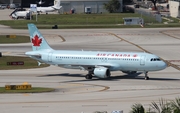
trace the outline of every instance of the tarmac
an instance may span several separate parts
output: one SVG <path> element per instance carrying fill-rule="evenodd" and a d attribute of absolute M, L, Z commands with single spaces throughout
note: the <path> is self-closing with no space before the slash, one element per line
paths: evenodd
<path fill-rule="evenodd" d="M 42 93 L 10 94 L 0 94 L 0 108 L 2 113 L 55 113 L 92 113 L 95 111 L 106 111 L 110 113 L 115 110 L 123 111 L 123 113 L 127 113 L 131 110 L 131 106 L 136 103 L 142 103 L 146 109 L 149 109 L 149 105 L 154 101 L 158 103 L 159 99 L 163 98 L 169 100 L 174 100 L 175 98 L 180 96 L 180 50 L 179 52 L 180 44 L 180 28 L 175 28 L 128 28 L 123 29 L 54 29 L 44 30 L 40 29 L 41 32 L 47 40 L 50 46 L 55 49 L 76 50 L 101 51 L 132 51 L 149 52 L 157 55 L 171 64 L 175 65 L 177 68 L 171 66 L 162 71 L 150 72 L 148 74 L 151 80 L 144 80 L 144 73 L 139 73 L 134 76 L 129 76 L 119 71 L 113 72 L 111 73 L 112 77 L 109 79 L 99 79 L 95 77 L 91 80 L 85 80 L 86 71 L 66 69 L 58 67 L 52 66 L 44 68 L 34 69 L 10 70 L 0 70 L 0 86 L 2 87 L 8 84 L 21 84 L 25 82 L 31 83 L 33 87 L 46 87 L 55 88 L 56 92 Z M 31 51 L 31 43 L 22 43 L 20 44 L 0 44 L 0 50 L 4 55 L 19 56 L 24 56 L 25 51 Z M 27 29 L 22 30 L 12 29 L 6 26 L 0 25 L 0 35 L 2 34 L 29 35 Z M 21 21 L 19 20 L 11 20 L 14 21 Z"/>

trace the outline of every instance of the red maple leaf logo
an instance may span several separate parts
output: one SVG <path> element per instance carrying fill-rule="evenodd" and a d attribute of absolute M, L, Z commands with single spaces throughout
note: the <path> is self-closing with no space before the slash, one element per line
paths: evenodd
<path fill-rule="evenodd" d="M 133 57 L 137 57 L 137 54 L 134 54 Z"/>
<path fill-rule="evenodd" d="M 42 44 L 42 39 L 38 39 L 40 38 L 36 35 L 35 36 L 32 40 L 33 46 L 40 46 L 41 42 Z"/>

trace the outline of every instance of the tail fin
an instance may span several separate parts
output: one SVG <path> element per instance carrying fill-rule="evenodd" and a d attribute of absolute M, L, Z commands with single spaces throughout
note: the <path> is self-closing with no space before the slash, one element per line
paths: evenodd
<path fill-rule="evenodd" d="M 44 37 L 42 35 L 38 30 L 36 26 L 33 24 L 28 24 L 28 28 L 30 36 L 30 40 L 32 44 L 32 50 L 35 51 L 47 49 L 48 50 L 53 50 L 48 44 Z"/>
<path fill-rule="evenodd" d="M 59 9 L 63 6 L 60 6 L 60 0 L 56 0 L 58 1 L 54 4 L 53 8 L 58 9 Z"/>

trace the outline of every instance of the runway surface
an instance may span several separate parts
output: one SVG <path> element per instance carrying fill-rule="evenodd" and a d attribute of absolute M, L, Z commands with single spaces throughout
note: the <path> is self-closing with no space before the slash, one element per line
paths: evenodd
<path fill-rule="evenodd" d="M 52 66 L 44 68 L 38 69 L 10 70 L 0 70 L 0 86 L 3 86 L 7 84 L 20 84 L 24 82 L 27 82 L 31 84 L 35 87 L 47 87 L 56 88 L 56 92 L 46 93 L 11 94 L 0 94 L 0 108 L 2 113 L 42 113 L 92 113 L 95 111 L 107 111 L 110 113 L 114 110 L 122 110 L 126 113 L 130 111 L 132 103 L 142 103 L 147 108 L 149 108 L 149 104 L 153 101 L 157 102 L 161 98 L 172 100 L 180 96 L 180 71 L 178 70 L 180 66 L 180 28 L 152 28 L 154 29 L 139 28 L 135 29 L 75 29 L 41 30 L 41 32 L 46 38 L 50 45 L 55 49 L 75 50 L 116 51 L 145 51 L 153 53 L 159 56 L 170 63 L 175 65 L 177 68 L 173 67 L 169 67 L 162 71 L 153 72 L 149 72 L 150 81 L 144 80 L 144 74 L 139 73 L 135 76 L 128 76 L 120 71 L 112 72 L 112 77 L 109 79 L 99 79 L 94 77 L 92 80 L 85 80 L 86 71 L 74 70 L 66 69 Z M 31 50 L 31 43 L 23 43 L 21 44 L 0 44 L 0 51 L 5 55 L 19 55 L 24 56 L 24 53 Z M 21 30 L 11 29 L 5 26 L 0 26 L 0 35 L 3 34 L 29 35 L 27 30 Z"/>

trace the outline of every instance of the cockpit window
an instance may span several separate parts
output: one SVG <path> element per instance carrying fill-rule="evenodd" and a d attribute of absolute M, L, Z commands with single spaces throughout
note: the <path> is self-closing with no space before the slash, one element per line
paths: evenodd
<path fill-rule="evenodd" d="M 159 57 L 158 59 L 157 57 L 157 61 L 160 61 Z"/>
<path fill-rule="evenodd" d="M 161 61 L 160 58 L 151 58 L 150 61 Z"/>

